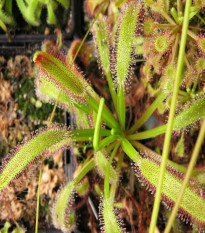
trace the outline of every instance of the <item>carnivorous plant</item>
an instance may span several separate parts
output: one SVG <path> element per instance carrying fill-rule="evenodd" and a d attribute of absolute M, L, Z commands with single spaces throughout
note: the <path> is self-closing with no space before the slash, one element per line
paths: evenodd
<path fill-rule="evenodd" d="M 52 211 L 53 225 L 64 232 L 69 232 L 75 227 L 76 217 L 72 207 L 76 193 L 80 196 L 87 197 L 93 188 L 100 196 L 100 211 L 99 215 L 101 230 L 108 233 L 119 232 L 126 232 L 122 220 L 118 217 L 119 210 L 115 202 L 120 176 L 125 161 L 129 160 L 140 183 L 159 198 L 168 209 L 172 209 L 182 188 L 182 197 L 179 203 L 178 216 L 183 220 L 195 226 L 199 231 L 203 231 L 205 226 L 205 190 L 195 176 L 193 168 L 203 142 L 205 130 L 205 97 L 204 90 L 201 86 L 201 81 L 204 69 L 204 35 L 199 35 L 197 46 L 185 54 L 186 41 L 191 42 L 190 38 L 186 40 L 187 35 L 194 37 L 192 32 L 188 29 L 189 21 L 201 8 L 197 5 L 190 11 L 190 1 L 186 0 L 186 7 L 180 0 L 177 13 L 174 7 L 170 10 L 168 2 L 147 0 L 144 5 L 137 1 L 129 1 L 123 5 L 117 23 L 112 32 L 107 18 L 97 19 L 94 23 L 92 29 L 99 64 L 107 81 L 112 103 L 108 103 L 104 97 L 98 95 L 90 82 L 85 79 L 80 69 L 70 56 L 69 52 L 65 55 L 51 42 L 45 42 L 42 50 L 35 53 L 33 60 L 38 68 L 36 75 L 36 92 L 39 99 L 53 103 L 75 115 L 77 128 L 73 130 L 55 123 L 32 134 L 31 138 L 18 145 L 14 151 L 5 158 L 1 166 L 0 183 L 0 191 L 4 194 L 8 185 L 15 185 L 21 175 L 25 175 L 38 160 L 42 161 L 59 149 L 71 147 L 84 148 L 86 144 L 92 150 L 82 162 L 75 173 L 75 177 L 59 189 Z M 153 102 L 135 122 L 128 123 L 128 116 L 126 106 L 126 95 L 132 82 L 133 69 L 136 59 L 139 35 L 142 21 L 143 23 L 144 39 L 143 47 L 145 62 L 143 68 L 145 76 L 145 83 L 156 98 Z M 182 131 L 196 122 L 202 122 L 193 153 L 194 160 L 188 169 L 188 175 L 185 175 L 186 168 L 167 159 L 173 129 L 176 133 Z M 164 107 L 169 98 L 171 102 L 168 123 L 145 131 L 142 127 L 160 105 Z M 162 157 L 158 154 L 143 144 L 143 140 L 152 138 L 165 133 L 166 134 Z M 93 170 L 105 179 L 103 190 L 97 185 L 91 185 L 86 175 Z M 159 206 L 158 202 L 154 211 L 149 231 L 154 233 Z M 194 52 L 202 54 L 196 60 L 196 67 L 188 67 L 192 57 L 187 55 Z M 190 69 L 195 69 L 197 77 L 188 81 Z M 156 20 L 160 21 L 160 17 L 169 24 L 161 24 L 153 20 L 153 14 L 157 14 Z M 149 80 L 157 76 L 156 86 L 152 87 Z M 176 104 L 181 111 L 176 112 Z M 179 91 L 181 97 L 176 99 Z M 168 16 L 169 10 L 173 18 Z M 194 4 L 200 4 L 199 0 Z M 158 30 L 163 27 L 166 30 Z M 157 181 L 161 178 L 161 184 Z M 186 64 L 184 69 L 184 58 Z M 182 183 L 187 180 L 186 185 Z M 192 92 L 187 89 L 192 88 Z"/>

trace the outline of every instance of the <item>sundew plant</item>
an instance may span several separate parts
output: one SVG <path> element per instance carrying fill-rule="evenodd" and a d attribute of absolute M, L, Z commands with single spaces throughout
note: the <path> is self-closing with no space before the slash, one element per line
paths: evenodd
<path fill-rule="evenodd" d="M 50 121 L 47 128 L 42 129 L 32 135 L 30 139 L 18 145 L 14 151 L 5 158 L 1 166 L 0 183 L 0 189 L 2 197 L 6 198 L 6 190 L 8 185 L 13 185 L 17 187 L 20 177 L 25 177 L 30 168 L 41 161 L 39 183 L 41 183 L 42 161 L 59 149 L 71 147 L 82 148 L 90 148 L 90 152 L 78 167 L 73 180 L 63 185 L 58 192 L 55 203 L 52 209 L 52 217 L 54 226 L 64 232 L 70 232 L 75 229 L 77 217 L 72 208 L 76 194 L 86 199 L 91 191 L 97 193 L 100 197 L 99 216 L 101 231 L 109 233 L 118 232 L 126 232 L 125 225 L 120 217 L 120 212 L 123 207 L 118 198 L 116 203 L 116 198 L 123 189 L 117 185 L 122 182 L 121 174 L 129 160 L 129 167 L 134 170 L 137 178 L 155 197 L 150 223 L 147 230 L 151 233 L 155 232 L 160 202 L 164 204 L 168 209 L 173 209 L 164 232 L 170 232 L 173 223 L 176 215 L 183 221 L 190 224 L 200 232 L 204 232 L 205 226 L 205 192 L 203 184 L 199 178 L 204 176 L 204 170 L 200 173 L 194 169 L 197 157 L 202 152 L 201 147 L 204 141 L 205 129 L 205 104 L 204 81 L 205 59 L 205 38 L 202 33 L 195 32 L 205 23 L 199 13 L 204 7 L 204 1 L 195 1 L 187 0 L 185 4 L 179 0 L 176 2 L 148 0 L 144 2 L 132 1 L 115 1 L 115 7 L 119 6 L 119 16 L 112 30 L 108 18 L 98 19 L 99 13 L 108 4 L 108 0 L 102 5 L 91 26 L 99 64 L 103 74 L 106 78 L 112 102 L 108 106 L 105 97 L 99 95 L 93 88 L 92 83 L 87 81 L 74 60 L 71 49 L 65 56 L 53 42 L 47 41 L 43 44 L 42 50 L 35 53 L 33 59 L 37 67 L 36 78 L 36 93 L 40 99 L 55 104 L 54 111 L 57 105 L 75 115 L 76 123 L 76 130 L 71 130 L 66 127 Z M 128 124 L 128 115 L 125 102 L 126 96 L 132 82 L 133 68 L 136 63 L 136 56 L 144 56 L 143 71 L 144 77 L 143 81 L 149 93 L 156 98 L 144 112 L 139 119 Z M 194 147 L 190 151 L 191 159 L 187 168 L 168 159 L 171 138 L 174 132 L 182 135 L 177 145 L 179 155 L 184 153 L 184 134 L 191 134 L 190 125 L 198 126 L 198 134 Z M 167 124 L 143 131 L 143 125 L 158 108 L 161 114 L 165 111 L 169 112 Z M 162 155 L 147 147 L 144 141 L 165 133 L 165 137 L 163 145 Z M 89 179 L 89 172 L 98 173 L 104 180 L 103 188 L 99 184 L 91 185 Z M 38 219 L 40 184 L 38 194 L 36 225 L 36 232 L 38 232 Z M 191 26 L 193 18 L 197 25 Z"/>

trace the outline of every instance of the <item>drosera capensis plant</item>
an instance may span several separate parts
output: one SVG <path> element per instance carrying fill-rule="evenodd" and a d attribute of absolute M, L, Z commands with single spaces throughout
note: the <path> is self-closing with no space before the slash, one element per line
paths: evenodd
<path fill-rule="evenodd" d="M 112 37 L 107 17 L 100 20 L 96 17 L 91 26 L 100 66 L 107 81 L 113 104 L 113 109 L 108 108 L 105 98 L 98 95 L 84 76 L 72 59 L 63 55 L 59 48 L 51 42 L 44 42 L 43 51 L 36 52 L 33 59 L 38 68 L 36 75 L 36 93 L 40 99 L 55 103 L 54 112 L 57 105 L 71 112 L 76 118 L 77 129 L 71 130 L 57 124 L 51 124 L 52 118 L 49 123 L 48 127 L 33 135 L 31 139 L 18 146 L 11 155 L 7 156 L 1 166 L 0 185 L 0 192 L 5 193 L 7 186 L 14 184 L 19 177 L 27 171 L 28 167 L 34 165 L 37 161 L 41 161 L 41 173 L 42 171 L 42 160 L 58 149 L 72 146 L 82 148 L 87 144 L 93 150 L 79 166 L 73 180 L 62 186 L 58 192 L 52 211 L 53 225 L 64 232 L 70 232 L 76 227 L 76 217 L 73 206 L 76 193 L 86 197 L 92 189 L 87 176 L 90 171 L 96 171 L 104 180 L 104 189 L 97 192 L 101 194 L 99 217 L 102 232 L 112 233 L 126 232 L 125 226 L 118 214 L 120 210 L 116 208 L 115 198 L 118 191 L 118 185 L 125 160 L 129 159 L 133 165 L 137 177 L 142 185 L 146 187 L 152 194 L 156 194 L 152 220 L 149 229 L 151 233 L 155 231 L 160 200 L 169 210 L 177 203 L 174 210 L 183 221 L 188 222 L 201 232 L 205 230 L 205 190 L 195 175 L 193 168 L 202 145 L 205 133 L 204 119 L 202 124 L 187 172 L 183 166 L 167 159 L 173 129 L 178 132 L 195 123 L 202 121 L 205 115 L 205 94 L 197 84 L 195 90 L 200 92 L 197 98 L 189 97 L 180 112 L 176 113 L 176 104 L 180 105 L 184 101 L 176 100 L 180 86 L 186 43 L 186 36 L 193 33 L 188 31 L 190 8 L 190 1 L 186 1 L 186 8 L 180 9 L 185 12 L 183 20 L 179 19 L 177 21 L 182 27 L 181 34 L 177 35 L 177 40 L 170 38 L 172 34 L 167 32 L 156 34 L 151 52 L 155 53 L 155 58 L 160 60 L 166 57 L 165 53 L 171 49 L 174 53 L 174 63 L 162 70 L 158 70 L 162 76 L 162 88 L 155 100 L 146 110 L 139 119 L 130 126 L 126 124 L 126 117 L 125 97 L 127 92 L 126 87 L 127 82 L 131 83 L 132 67 L 134 63 L 135 53 L 134 41 L 139 32 L 138 23 L 142 20 L 143 6 L 140 2 L 130 1 L 122 5 L 115 32 L 114 40 Z M 167 124 L 145 131 L 141 131 L 141 127 L 150 117 L 157 108 L 168 96 L 172 96 L 170 111 Z M 151 138 L 166 133 L 162 156 L 143 145 L 141 140 Z M 145 1 L 147 5 L 162 15 L 171 25 L 175 23 L 166 12 L 168 6 L 163 7 L 162 2 Z M 41 177 L 40 172 L 38 195 L 37 216 L 38 223 L 38 213 Z M 173 216 L 166 230 L 164 231 L 169 232 L 174 219 Z M 151 35 L 152 29 L 146 28 L 146 35 Z M 155 64 L 146 62 L 144 67 L 149 66 Z M 176 72 L 172 73 L 173 68 L 176 64 Z M 203 62 L 199 61 L 198 66 L 203 66 Z M 180 193 L 181 201 L 177 200 Z M 172 46 L 173 40 L 177 42 Z M 38 224 L 35 231 L 38 232 Z M 144 49 L 147 45 L 145 40 Z M 202 68 L 197 68 L 202 72 Z M 82 122 L 86 122 L 83 126 Z"/>

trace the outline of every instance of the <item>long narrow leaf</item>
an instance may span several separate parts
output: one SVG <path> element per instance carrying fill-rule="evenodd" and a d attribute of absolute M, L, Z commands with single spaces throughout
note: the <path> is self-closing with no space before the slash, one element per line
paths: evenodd
<path fill-rule="evenodd" d="M 139 3 L 133 3 L 133 2 L 130 4 L 126 4 L 124 8 L 118 23 L 118 29 L 116 35 L 116 43 L 117 41 L 116 49 L 115 54 L 116 52 L 116 74 L 118 86 L 117 105 L 117 112 L 120 123 L 123 130 L 125 129 L 125 106 L 124 87 L 126 79 L 129 77 L 130 70 L 132 62 L 133 41 L 138 17 L 139 9 Z"/>
<path fill-rule="evenodd" d="M 114 89 L 115 89 L 112 78 L 110 68 L 110 57 L 111 45 L 108 27 L 108 23 L 106 18 L 102 19 L 104 20 L 95 21 L 97 22 L 95 23 L 92 31 L 94 36 L 95 45 L 98 53 L 98 61 L 101 67 L 107 78 L 109 89 L 115 106 L 116 108 L 116 93 Z"/>
<path fill-rule="evenodd" d="M 116 74 L 118 83 L 123 86 L 125 82 L 129 75 L 130 67 L 132 63 L 133 41 L 138 18 L 139 9 L 141 4 L 137 3 L 131 2 L 131 4 L 126 4 L 121 15 L 118 23 L 118 27 L 116 37 L 117 46 L 116 51 Z"/>
<path fill-rule="evenodd" d="M 23 145 L 18 145 L 15 151 L 12 155 L 9 154 L 4 161 L 1 167 L 0 182 L 0 191 L 8 185 L 15 177 L 23 172 L 27 167 L 31 163 L 38 159 L 40 154 L 44 153 L 45 154 L 53 153 L 55 151 L 63 147 L 67 146 L 71 143 L 71 139 L 70 132 L 68 129 L 55 125 L 54 125 L 48 130 L 44 129 L 32 137 L 29 141 L 25 141 Z"/>
<path fill-rule="evenodd" d="M 178 130 L 186 127 L 190 125 L 195 123 L 196 121 L 201 119 L 204 115 L 205 117 L 205 96 L 203 96 L 203 97 L 197 100 L 190 106 L 189 106 L 183 111 L 174 119 L 173 130 Z M 150 130 L 149 130 L 132 135 L 128 136 L 128 139 L 131 140 L 140 140 L 150 138 L 157 136 L 166 132 L 167 125 L 163 125 Z"/>
<path fill-rule="evenodd" d="M 199 191 L 198 189 L 198 183 L 193 178 L 189 185 L 185 190 L 184 196 L 180 204 L 179 213 L 179 217 L 183 220 L 192 224 L 193 222 L 197 221 L 200 226 L 205 226 L 205 201 L 204 197 L 203 190 Z M 143 158 L 139 156 L 139 154 L 127 140 L 128 139 L 122 138 L 122 148 L 125 153 L 136 163 L 136 175 L 139 179 L 143 185 L 145 185 L 150 192 L 154 194 L 156 192 L 156 188 L 158 184 L 158 179 L 160 171 L 160 165 L 159 167 L 161 161 L 155 161 L 148 158 Z M 165 174 L 164 181 L 162 189 L 162 195 L 161 200 L 168 208 L 172 208 L 174 204 L 177 199 L 178 195 L 183 183 L 184 175 L 171 166 L 166 169 Z"/>

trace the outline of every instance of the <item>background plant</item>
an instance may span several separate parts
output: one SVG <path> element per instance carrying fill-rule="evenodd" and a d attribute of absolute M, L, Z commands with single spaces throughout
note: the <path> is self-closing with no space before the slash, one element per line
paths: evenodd
<path fill-rule="evenodd" d="M 144 29 L 143 27 L 145 43 L 144 44 L 144 50 L 143 54 L 146 60 L 143 70 L 145 77 L 144 81 L 151 95 L 158 95 L 159 91 L 164 90 L 167 96 L 173 89 L 173 79 L 176 74 L 176 62 L 178 51 L 179 42 L 181 37 L 182 29 L 182 25 L 184 17 L 184 4 L 179 1 L 176 3 L 171 2 L 165 6 L 161 1 L 151 2 L 145 1 L 145 10 Z M 203 94 L 204 69 L 205 69 L 204 63 L 203 42 L 203 25 L 204 23 L 200 16 L 199 12 L 203 10 L 204 6 L 203 0 L 201 3 L 195 1 L 189 12 L 189 19 L 190 21 L 187 33 L 187 38 L 185 54 L 185 62 L 180 81 L 180 88 L 178 101 L 179 107 L 184 103 L 194 98 Z M 162 113 L 167 107 L 170 108 L 170 98 L 167 98 L 166 105 L 160 104 L 159 109 Z M 158 15 L 160 17 L 154 17 L 154 15 Z"/>
<path fill-rule="evenodd" d="M 46 41 L 42 52 L 35 53 L 34 60 L 39 68 L 36 81 L 38 97 L 43 98 L 49 98 L 51 102 L 57 100 L 56 104 L 72 110 L 76 117 L 76 121 L 87 121 L 86 129 L 69 130 L 60 126 L 49 124 L 48 129 L 41 131 L 30 140 L 14 152 L 14 156 L 8 158 L 9 162 L 5 162 L 0 178 L 1 189 L 5 189 L 14 177 L 22 173 L 29 164 L 33 164 L 36 159 L 42 160 L 45 156 L 60 148 L 67 146 L 84 147 L 80 142 L 91 142 L 94 149 L 78 168 L 74 180 L 66 184 L 59 192 L 53 211 L 53 221 L 56 227 L 66 232 L 71 230 L 74 226 L 76 216 L 72 213 L 73 197 L 73 190 L 76 189 L 78 195 L 87 195 L 89 188 L 88 181 L 82 179 L 95 166 L 100 175 L 104 177 L 104 191 L 97 189 L 99 194 L 103 194 L 100 206 L 100 211 L 102 230 L 112 233 L 114 228 L 116 232 L 124 231 L 122 223 L 116 216 L 114 209 L 114 202 L 120 170 L 123 169 L 123 160 L 126 160 L 124 153 L 133 161 L 136 167 L 136 174 L 142 183 L 153 193 L 155 192 L 160 172 L 159 164 L 161 160 L 160 156 L 138 141 L 150 138 L 168 131 L 170 135 L 172 127 L 165 125 L 146 131 L 141 131 L 140 128 L 152 114 L 158 106 L 173 89 L 167 90 L 170 84 L 162 88 L 165 90 L 130 128 L 126 123 L 125 95 L 126 91 L 125 87 L 131 76 L 131 66 L 134 62 L 135 49 L 134 44 L 142 11 L 140 3 L 130 2 L 123 7 L 116 26 L 113 41 L 107 20 L 98 21 L 94 24 L 93 32 L 98 53 L 98 58 L 102 69 L 106 77 L 113 102 L 113 112 L 116 111 L 116 119 L 104 102 L 104 98 L 100 99 L 91 86 L 83 77 L 77 68 L 71 61 L 70 57 L 63 57 L 58 47 Z M 199 208 L 204 208 L 203 190 L 194 178 L 184 190 L 184 198 L 180 205 L 179 213 L 184 220 L 197 224 L 199 228 L 204 229 L 204 212 Z M 180 190 L 184 174 L 184 167 L 169 161 L 164 174 L 164 185 L 162 189 L 162 200 L 169 208 L 173 206 L 177 198 L 177 194 Z M 175 118 L 173 122 L 173 130 L 181 130 L 204 116 L 205 97 L 202 93 L 201 96 L 183 109 Z M 204 127 L 202 127 L 199 142 L 196 147 L 198 152 L 203 140 L 204 133 Z M 111 166 L 113 158 L 116 162 L 116 169 Z M 156 42 L 163 47 L 167 40 L 165 38 L 165 42 Z M 106 128 L 101 127 L 101 120 L 106 124 Z M 109 161 L 105 158 L 110 153 Z M 179 56 L 178 62 L 184 60 Z M 186 33 L 182 33 L 181 37 L 184 38 Z M 82 127 L 84 124 L 76 123 Z M 166 149 L 170 148 L 167 143 Z M 26 154 L 30 155 L 25 159 Z M 43 156 L 38 155 L 43 152 Z"/>
<path fill-rule="evenodd" d="M 58 4 L 61 4 L 64 9 L 68 10 L 70 5 L 70 1 L 68 0 L 58 0 L 56 1 L 52 0 L 48 0 L 44 1 L 40 0 L 35 1 L 31 0 L 16 0 L 16 3 L 22 15 L 27 22 L 33 26 L 39 26 L 41 21 L 40 20 L 42 15 L 42 11 L 45 6 L 47 9 L 47 20 L 48 24 L 52 24 L 56 25 L 57 23 L 57 19 L 55 13 L 56 9 L 58 8 Z M 13 12 L 13 1 L 11 0 L 2 0 L 0 4 L 0 18 L 3 23 L 6 24 L 13 26 L 16 26 L 16 20 L 14 19 Z M 4 25 L 3 28 L 5 28 Z"/>

